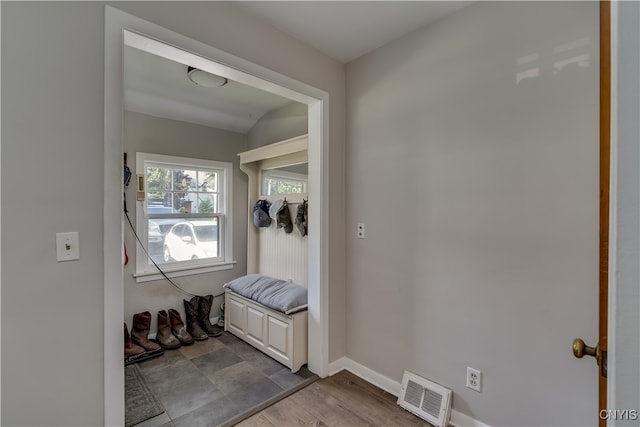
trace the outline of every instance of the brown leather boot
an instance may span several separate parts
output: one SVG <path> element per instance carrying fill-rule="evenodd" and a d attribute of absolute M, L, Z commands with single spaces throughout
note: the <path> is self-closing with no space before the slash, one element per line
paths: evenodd
<path fill-rule="evenodd" d="M 213 295 L 208 295 L 203 297 L 199 297 L 198 318 L 199 324 L 209 337 L 216 337 L 222 334 L 223 330 L 220 326 L 211 324 L 210 320 L 210 316 L 211 306 L 213 299 Z"/>
<path fill-rule="evenodd" d="M 132 343 L 126 323 L 124 323 L 124 351 L 125 365 L 127 365 L 136 361 L 137 361 L 143 357 L 145 352 L 144 348 Z"/>
<path fill-rule="evenodd" d="M 177 337 L 172 334 L 171 325 L 169 317 L 165 310 L 160 310 L 157 315 L 157 332 L 156 339 L 162 348 L 170 350 L 179 348 L 181 345 L 181 343 Z"/>
<path fill-rule="evenodd" d="M 200 341 L 208 339 L 207 332 L 203 331 L 199 324 L 198 319 L 198 309 L 199 303 L 198 301 L 199 297 L 195 296 L 190 301 L 184 300 L 184 305 L 186 314 L 186 318 L 187 330 L 192 336 L 196 340 Z"/>
<path fill-rule="evenodd" d="M 187 331 L 178 311 L 174 309 L 169 309 L 169 317 L 171 325 L 171 331 L 174 336 L 179 340 L 182 345 L 190 345 L 194 343 L 194 339 Z"/>
<path fill-rule="evenodd" d="M 133 319 L 133 324 L 131 330 L 131 338 L 133 343 L 136 344 L 145 349 L 145 352 L 149 353 L 149 355 L 155 355 L 163 352 L 162 347 L 158 344 L 148 340 L 148 336 L 150 329 L 152 316 L 147 310 L 146 312 L 134 314 Z"/>

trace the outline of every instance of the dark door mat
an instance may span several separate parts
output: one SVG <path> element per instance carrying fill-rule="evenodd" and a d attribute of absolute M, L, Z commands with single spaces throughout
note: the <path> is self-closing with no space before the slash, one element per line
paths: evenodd
<path fill-rule="evenodd" d="M 161 414 L 165 411 L 148 386 L 138 366 L 134 364 L 125 367 L 125 427 L 130 427 Z"/>

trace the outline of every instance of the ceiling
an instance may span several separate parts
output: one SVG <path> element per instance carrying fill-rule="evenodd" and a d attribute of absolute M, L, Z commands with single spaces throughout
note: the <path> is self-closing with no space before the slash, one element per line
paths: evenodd
<path fill-rule="evenodd" d="M 343 63 L 349 62 L 410 32 L 430 24 L 467 5 L 470 1 L 239 1 L 234 4 L 293 37 Z M 232 81 L 220 88 L 204 88 L 196 85 L 187 78 L 187 66 L 131 47 L 125 47 L 124 62 L 125 109 L 154 116 L 189 122 L 240 133 L 247 133 L 261 117 L 267 113 L 292 103 L 291 100 Z"/>
<path fill-rule="evenodd" d="M 290 99 L 285 98 L 232 81 L 221 87 L 215 88 L 206 88 L 195 84 L 188 79 L 186 65 L 145 52 L 125 45 L 124 52 L 124 67 L 125 109 L 154 116 L 193 123 L 234 132 L 246 133 L 251 129 L 258 119 L 268 112 L 292 103 Z"/>
<path fill-rule="evenodd" d="M 239 1 L 234 4 L 259 17 L 273 26 L 341 62 L 346 63 L 413 31 L 437 21 L 471 3 L 473 1 Z"/>

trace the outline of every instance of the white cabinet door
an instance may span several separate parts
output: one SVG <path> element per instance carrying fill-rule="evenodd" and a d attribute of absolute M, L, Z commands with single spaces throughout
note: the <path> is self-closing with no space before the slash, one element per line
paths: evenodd
<path fill-rule="evenodd" d="M 254 341 L 256 345 L 263 347 L 265 344 L 264 340 L 265 332 L 265 318 L 267 317 L 264 313 L 253 308 L 247 305 L 247 320 L 246 337 Z"/>
<path fill-rule="evenodd" d="M 228 308 L 228 328 L 239 334 L 244 335 L 246 330 L 245 311 L 245 305 L 240 301 L 233 299 L 229 299 L 227 303 L 229 307 Z"/>
<path fill-rule="evenodd" d="M 271 316 L 268 316 L 268 321 L 267 325 L 268 331 L 267 335 L 268 339 L 267 345 L 268 349 L 284 359 L 289 360 L 289 354 L 290 355 L 288 343 L 289 339 L 290 325 L 282 321 Z"/>

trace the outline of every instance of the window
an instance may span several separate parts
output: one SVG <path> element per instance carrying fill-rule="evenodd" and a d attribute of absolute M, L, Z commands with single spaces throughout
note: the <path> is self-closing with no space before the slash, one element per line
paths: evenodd
<path fill-rule="evenodd" d="M 267 196 L 272 195 L 305 194 L 307 193 L 307 183 L 308 177 L 305 169 L 302 173 L 285 169 L 293 169 L 293 167 L 282 168 L 267 170 L 263 171 L 262 175 L 263 179 L 263 186 L 262 193 Z M 306 169 L 306 164 L 301 166 Z"/>
<path fill-rule="evenodd" d="M 232 268 L 232 218 L 231 213 L 232 163 L 141 153 L 137 153 L 136 161 L 137 179 L 143 182 L 137 189 L 136 220 L 138 233 L 153 261 L 167 273 L 171 273 L 175 276 Z M 142 249 L 138 247 L 136 253 L 137 281 L 155 280 L 159 273 Z"/>

